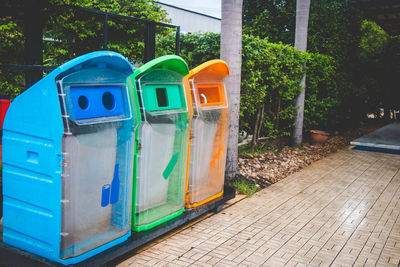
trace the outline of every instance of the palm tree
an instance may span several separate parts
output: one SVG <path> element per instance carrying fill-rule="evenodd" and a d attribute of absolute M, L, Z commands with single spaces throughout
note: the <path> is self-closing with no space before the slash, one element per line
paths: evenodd
<path fill-rule="evenodd" d="M 307 38 L 308 26 L 309 14 L 310 0 L 297 0 L 296 5 L 296 17 L 295 40 L 295 49 L 302 51 L 307 51 Z M 292 135 L 292 144 L 295 146 L 300 146 L 302 141 L 304 110 L 305 89 L 306 79 L 305 73 L 301 82 L 301 86 L 303 89 L 299 95 L 296 100 L 296 106 L 297 108 L 295 112 L 294 122 L 295 122 Z"/>
<path fill-rule="evenodd" d="M 226 80 L 226 84 L 230 100 L 230 122 L 227 154 L 226 169 L 226 177 L 228 180 L 234 178 L 238 172 L 238 141 L 240 94 L 241 72 L 242 31 L 242 5 L 243 0 L 222 0 L 221 40 L 221 59 L 227 62 L 230 70 L 230 75 Z"/>

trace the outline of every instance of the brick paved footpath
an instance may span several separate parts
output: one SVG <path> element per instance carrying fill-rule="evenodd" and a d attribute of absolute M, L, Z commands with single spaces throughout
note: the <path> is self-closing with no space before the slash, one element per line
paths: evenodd
<path fill-rule="evenodd" d="M 217 214 L 208 214 L 205 218 L 160 239 L 136 251 L 135 255 L 121 263 L 119 266 L 305 266 L 399 266 L 400 258 L 400 155 L 394 155 L 370 152 L 356 151 L 347 148 L 325 158 L 248 198 L 226 208 Z"/>

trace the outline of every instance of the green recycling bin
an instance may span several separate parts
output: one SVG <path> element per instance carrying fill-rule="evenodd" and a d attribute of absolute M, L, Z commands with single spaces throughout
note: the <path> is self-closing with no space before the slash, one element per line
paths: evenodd
<path fill-rule="evenodd" d="M 138 154 L 134 164 L 135 172 L 133 194 L 133 211 L 132 230 L 137 232 L 150 229 L 183 213 L 184 208 L 189 142 L 190 122 L 192 114 L 191 105 L 186 102 L 190 100 L 190 92 L 188 86 L 183 81 L 184 76 L 189 72 L 187 65 L 183 59 L 173 55 L 160 57 L 149 62 L 138 69 L 130 76 L 138 95 L 142 121 L 136 134 L 136 140 L 138 147 Z"/>

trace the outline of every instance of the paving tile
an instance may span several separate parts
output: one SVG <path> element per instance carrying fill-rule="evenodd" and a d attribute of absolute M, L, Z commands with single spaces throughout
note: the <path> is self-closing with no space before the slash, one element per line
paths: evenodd
<path fill-rule="evenodd" d="M 346 148 L 323 159 L 248 198 L 228 207 L 219 213 L 212 216 L 206 216 L 191 226 L 163 237 L 137 250 L 135 255 L 119 264 L 119 266 L 275 266 L 377 266 L 398 266 L 400 262 L 400 156 L 351 150 Z"/>

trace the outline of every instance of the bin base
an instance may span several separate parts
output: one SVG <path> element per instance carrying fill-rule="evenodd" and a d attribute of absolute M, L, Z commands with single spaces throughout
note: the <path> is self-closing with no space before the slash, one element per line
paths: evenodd
<path fill-rule="evenodd" d="M 190 210 L 171 220 L 149 230 L 136 233 L 137 232 L 132 232 L 132 236 L 128 240 L 102 252 L 88 259 L 71 266 L 87 266 L 114 265 L 132 256 L 133 256 L 135 249 L 181 226 L 188 222 L 197 218 L 208 212 L 216 212 L 220 211 L 224 203 L 235 197 L 235 188 L 228 186 L 224 186 L 224 193 L 222 198 L 207 205 Z M 0 259 L 2 259 L 2 266 L 65 266 L 65 265 L 58 263 L 28 252 L 15 248 L 0 241 Z"/>
<path fill-rule="evenodd" d="M 160 225 L 163 223 L 173 219 L 173 218 L 177 217 L 183 213 L 184 212 L 184 208 L 181 209 L 170 214 L 157 220 L 150 223 L 141 225 L 135 226 L 132 227 L 132 231 L 137 232 L 146 231 L 158 226 L 159 225 Z"/>
<path fill-rule="evenodd" d="M 200 208 L 203 206 L 211 204 L 211 203 L 216 201 L 222 198 L 224 193 L 222 190 L 221 192 L 205 199 L 201 201 L 193 203 L 187 203 L 185 204 L 186 210 L 191 211 L 189 210 Z"/>

